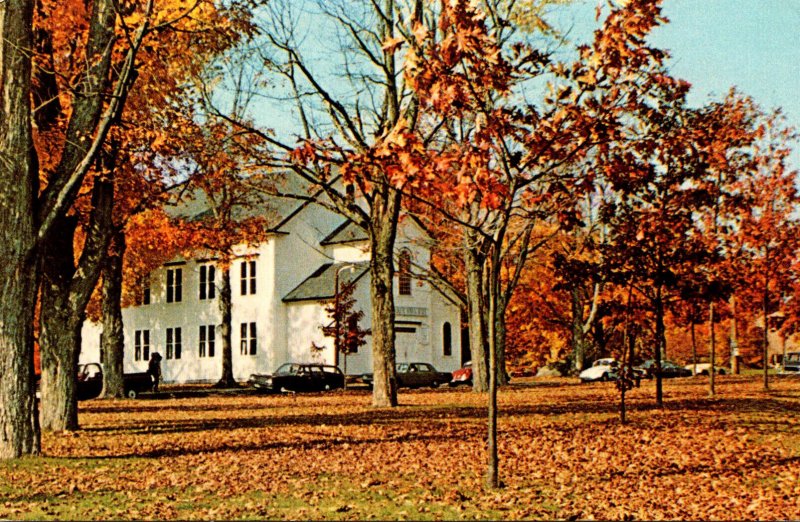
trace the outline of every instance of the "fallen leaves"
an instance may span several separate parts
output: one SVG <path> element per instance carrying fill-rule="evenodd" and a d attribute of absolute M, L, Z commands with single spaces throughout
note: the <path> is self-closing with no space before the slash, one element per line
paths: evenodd
<path fill-rule="evenodd" d="M 538 519 L 793 519 L 800 510 L 796 493 L 800 468 L 800 380 L 776 381 L 777 391 L 764 395 L 757 379 L 729 377 L 719 379 L 718 400 L 707 400 L 703 378 L 667 382 L 665 408 L 654 408 L 652 382 L 629 393 L 629 425 L 617 423 L 617 395 L 612 384 L 577 385 L 565 379 L 514 385 L 500 392 L 500 472 L 505 488 L 487 492 L 482 487 L 485 468 L 485 397 L 462 389 L 402 393 L 399 409 L 372 409 L 368 393 L 354 391 L 294 396 L 246 396 L 140 401 L 89 401 L 82 404 L 82 431 L 77 434 L 44 436 L 43 447 L 47 457 L 0 464 L 0 517 L 55 519 L 230 519 L 234 518 L 347 519 Z"/>

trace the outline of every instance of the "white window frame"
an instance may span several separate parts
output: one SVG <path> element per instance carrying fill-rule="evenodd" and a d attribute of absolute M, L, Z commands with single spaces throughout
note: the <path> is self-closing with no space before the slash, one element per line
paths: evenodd
<path fill-rule="evenodd" d="M 134 361 L 149 360 L 150 352 L 150 329 L 144 329 L 134 331 Z"/>
<path fill-rule="evenodd" d="M 166 340 L 165 344 L 166 348 L 166 359 L 172 359 L 179 360 L 182 356 L 182 327 L 171 327 L 166 329 Z"/>

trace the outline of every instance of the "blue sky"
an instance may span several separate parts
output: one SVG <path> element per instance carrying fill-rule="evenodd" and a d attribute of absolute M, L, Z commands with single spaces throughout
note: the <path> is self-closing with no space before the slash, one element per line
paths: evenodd
<path fill-rule="evenodd" d="M 674 76 L 687 80 L 693 85 L 689 100 L 695 105 L 723 97 L 732 86 L 751 96 L 766 110 L 782 108 L 792 126 L 800 129 L 800 0 L 664 0 L 663 11 L 670 23 L 655 30 L 650 41 L 657 46 L 670 51 L 669 69 Z M 589 19 L 594 24 L 594 10 L 599 0 L 585 0 L 575 7 L 573 22 L 580 32 Z M 800 167 L 800 149 L 793 156 L 795 167 Z"/>

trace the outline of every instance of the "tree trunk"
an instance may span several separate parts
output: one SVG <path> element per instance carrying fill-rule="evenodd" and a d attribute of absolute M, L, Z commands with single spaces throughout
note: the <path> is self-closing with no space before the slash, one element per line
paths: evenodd
<path fill-rule="evenodd" d="M 72 217 L 64 217 L 56 223 L 43 251 L 40 332 L 39 340 L 41 360 L 41 428 L 46 431 L 78 430 L 77 403 L 77 365 L 81 339 L 81 320 L 73 314 L 73 307 L 70 301 L 72 279 L 75 274 L 73 240 L 77 219 Z"/>
<path fill-rule="evenodd" d="M 495 329 L 494 333 L 495 339 L 496 375 L 498 385 L 503 386 L 509 384 L 509 375 L 507 371 L 505 354 L 506 340 L 505 313 L 507 304 L 502 299 L 498 299 L 495 324 Z"/>
<path fill-rule="evenodd" d="M 102 314 L 103 330 L 101 340 L 101 361 L 103 365 L 104 381 L 104 387 L 103 396 L 107 398 L 124 398 L 123 364 L 124 358 L 124 332 L 121 305 L 121 299 L 123 279 L 123 263 L 126 247 L 125 234 L 123 230 L 119 229 L 115 231 L 110 250 L 103 267 L 102 300 Z"/>
<path fill-rule="evenodd" d="M 692 360 L 693 368 L 692 372 L 693 376 L 697 376 L 697 353 L 696 334 L 696 330 L 695 326 L 694 319 L 691 319 L 690 329 L 692 348 Z"/>
<path fill-rule="evenodd" d="M 769 331 L 768 314 L 769 293 L 767 284 L 769 283 L 765 280 L 765 286 L 762 305 L 763 327 L 763 336 L 762 340 L 763 348 L 762 352 L 763 372 L 763 384 L 764 390 L 769 390 L 768 356 L 769 344 L 769 340 L 768 335 Z"/>
<path fill-rule="evenodd" d="M 709 304 L 709 317 L 710 339 L 710 348 L 709 355 L 710 353 L 709 384 L 709 396 L 712 397 L 715 395 L 715 357 L 716 343 L 714 321 L 715 323 L 715 304 L 713 300 Z"/>
<path fill-rule="evenodd" d="M 585 342 L 583 318 L 583 312 L 584 306 L 581 297 L 581 290 L 578 285 L 574 285 L 570 293 L 571 299 L 572 327 L 573 368 L 573 371 L 577 374 L 584 370 L 586 356 L 585 349 Z"/>
<path fill-rule="evenodd" d="M 222 363 L 222 373 L 220 379 L 215 385 L 216 387 L 225 388 L 237 386 L 233 373 L 233 366 L 232 361 L 233 357 L 232 338 L 232 297 L 230 267 L 225 267 L 222 271 L 221 283 L 219 295 L 219 307 L 221 315 L 221 320 L 220 329 L 222 345 L 221 355 Z"/>
<path fill-rule="evenodd" d="M 372 315 L 373 357 L 373 373 L 374 377 L 372 405 L 376 407 L 393 407 L 397 405 L 397 386 L 395 362 L 396 357 L 394 320 L 395 314 L 393 290 L 394 267 L 393 256 L 401 198 L 400 193 L 387 187 L 384 191 L 376 192 L 373 202 L 369 234 L 371 250 L 370 271 L 370 284 Z"/>
<path fill-rule="evenodd" d="M 656 373 L 656 403 L 659 407 L 663 405 L 663 393 L 661 369 L 661 357 L 662 351 L 665 352 L 664 348 L 665 340 L 664 309 L 661 291 L 661 287 L 658 287 L 655 302 L 655 318 L 656 322 L 655 335 L 656 339 L 654 357 Z"/>
<path fill-rule="evenodd" d="M 499 260 L 497 255 L 493 255 L 491 259 L 490 276 L 488 282 L 488 309 L 489 319 L 488 323 L 489 355 L 489 390 L 487 448 L 488 457 L 486 483 L 487 487 L 491 489 L 498 488 L 500 484 L 497 439 L 497 350 L 496 343 L 497 337 L 496 333 L 497 317 L 497 298 L 499 271 L 496 267 Z M 496 244 L 494 248 L 499 248 Z"/>
<path fill-rule="evenodd" d="M 38 275 L 35 248 L 34 202 L 38 192 L 38 168 L 31 128 L 31 50 L 33 46 L 32 23 L 34 2 L 30 0 L 7 0 L 0 4 L 0 97 L 4 102 L 0 105 L 0 193 L 3 199 L 3 210 L 0 214 L 0 286 L 3 294 L 0 300 L 0 417 L 0 460 L 40 453 L 40 442 L 33 367 L 33 318 Z"/>
<path fill-rule="evenodd" d="M 731 358 L 730 362 L 731 368 L 731 374 L 738 375 L 739 373 L 739 359 L 738 337 L 736 315 L 736 300 L 735 295 L 732 295 L 730 299 L 731 318 L 730 327 L 730 346 Z"/>
<path fill-rule="evenodd" d="M 477 238 L 472 234 L 468 233 L 465 251 L 465 261 L 467 276 L 467 292 L 469 335 L 472 365 L 473 383 L 473 392 L 487 392 L 489 387 L 488 378 L 486 340 L 487 342 L 486 323 L 484 310 L 483 269 L 486 257 L 477 244 Z"/>
<path fill-rule="evenodd" d="M 113 191 L 113 181 L 107 178 L 99 178 L 94 181 L 92 196 L 92 211 L 80 259 L 75 266 L 73 243 L 78 220 L 73 216 L 65 216 L 56 220 L 43 248 L 42 257 L 42 273 L 40 349 L 42 366 L 41 394 L 42 398 L 42 428 L 49 431 L 74 430 L 78 428 L 77 405 L 77 364 L 81 346 L 81 331 L 85 316 L 85 309 L 98 281 L 112 227 Z M 113 154 L 104 158 L 106 172 L 113 172 Z"/>

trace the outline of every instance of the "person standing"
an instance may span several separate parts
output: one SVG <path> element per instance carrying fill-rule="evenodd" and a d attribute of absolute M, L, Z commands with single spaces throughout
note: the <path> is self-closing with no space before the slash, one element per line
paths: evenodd
<path fill-rule="evenodd" d="M 150 376 L 153 382 L 153 392 L 157 394 L 159 385 L 161 378 L 161 368 L 160 363 L 162 359 L 161 355 L 157 352 L 153 352 L 151 356 L 150 360 L 148 364 L 148 368 L 147 372 Z"/>

